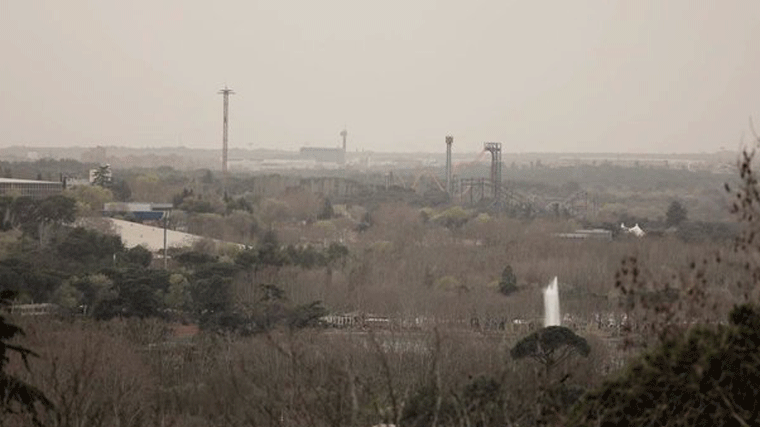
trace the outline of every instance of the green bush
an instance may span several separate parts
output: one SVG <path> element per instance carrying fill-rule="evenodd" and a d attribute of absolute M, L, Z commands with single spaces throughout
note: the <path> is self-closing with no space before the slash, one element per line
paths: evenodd
<path fill-rule="evenodd" d="M 756 410 L 760 397 L 760 311 L 756 306 L 742 305 L 732 311 L 729 325 L 719 326 L 701 325 L 684 334 L 675 336 L 630 364 L 618 378 L 608 381 L 598 389 L 588 393 L 574 409 L 569 425 L 574 426 L 601 425 L 631 426 L 652 425 L 685 426 L 744 426 L 760 424 L 760 411 Z"/>
<path fill-rule="evenodd" d="M 518 290 L 517 284 L 517 280 L 516 276 L 513 271 L 511 265 L 507 265 L 504 269 L 502 273 L 501 278 L 498 285 L 499 292 L 505 295 L 509 295 L 514 292 Z"/>

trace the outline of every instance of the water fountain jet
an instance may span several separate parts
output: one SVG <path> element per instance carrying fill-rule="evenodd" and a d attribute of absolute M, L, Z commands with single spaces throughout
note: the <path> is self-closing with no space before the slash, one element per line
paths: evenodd
<path fill-rule="evenodd" d="M 543 291 L 545 312 L 544 321 L 544 327 L 553 326 L 560 326 L 561 324 L 560 308 L 558 284 L 558 280 L 556 276 Z"/>

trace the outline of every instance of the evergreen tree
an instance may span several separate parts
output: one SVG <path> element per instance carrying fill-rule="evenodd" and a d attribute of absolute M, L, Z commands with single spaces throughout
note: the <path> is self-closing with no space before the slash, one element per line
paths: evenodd
<path fill-rule="evenodd" d="M 333 218 L 335 214 L 334 215 L 334 210 L 330 200 L 328 199 L 330 198 L 325 198 L 324 201 L 322 209 L 319 214 L 317 218 L 320 220 L 328 220 Z"/>
<path fill-rule="evenodd" d="M 94 173 L 93 185 L 104 187 L 110 187 L 112 183 L 112 174 L 110 165 L 106 164 L 98 167 Z"/>
<path fill-rule="evenodd" d="M 24 414 L 30 416 L 34 424 L 39 426 L 43 425 L 40 417 L 42 413 L 53 409 L 53 405 L 40 390 L 8 372 L 7 367 L 10 361 L 10 354 L 14 353 L 21 358 L 26 368 L 29 369 L 28 359 L 37 355 L 28 348 L 9 342 L 14 338 L 25 334 L 19 326 L 6 321 L 5 317 L 0 314 L 0 418 L 13 414 Z M 3 290 L 0 294 L 0 308 L 9 307 L 14 296 L 13 291 Z"/>
<path fill-rule="evenodd" d="M 530 334 L 522 339 L 511 349 L 510 354 L 513 359 L 522 359 L 528 357 L 537 361 L 543 365 L 547 373 L 555 366 L 576 354 L 586 357 L 590 354 L 590 347 L 586 339 L 577 335 L 573 331 L 568 328 L 560 326 L 548 326 Z"/>
<path fill-rule="evenodd" d="M 676 201 L 672 201 L 670 204 L 666 213 L 666 224 L 668 227 L 681 225 L 680 224 L 687 220 L 687 212 L 686 208 L 682 206 L 680 202 Z"/>
<path fill-rule="evenodd" d="M 499 292 L 505 295 L 508 295 L 516 291 L 517 291 L 517 280 L 516 276 L 513 271 L 511 265 L 507 265 L 504 269 L 502 273 L 501 278 L 499 282 Z"/>
<path fill-rule="evenodd" d="M 649 425 L 695 426 L 747 426 L 760 424 L 760 413 L 757 409 L 757 403 L 760 399 L 760 371 L 757 366 L 760 352 L 760 311 L 756 306 L 748 304 L 734 308 L 730 316 L 730 324 L 718 326 L 702 325 L 694 328 L 685 334 L 676 335 L 630 363 L 622 374 L 587 394 L 574 409 L 569 425 L 574 426 L 603 425 L 632 426 Z"/>

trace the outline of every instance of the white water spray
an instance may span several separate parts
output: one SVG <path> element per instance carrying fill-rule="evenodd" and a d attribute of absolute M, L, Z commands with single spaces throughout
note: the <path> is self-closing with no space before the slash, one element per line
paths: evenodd
<path fill-rule="evenodd" d="M 560 308 L 558 284 L 558 280 L 556 276 L 543 291 L 545 311 L 544 325 L 545 327 L 552 326 L 561 326 Z"/>

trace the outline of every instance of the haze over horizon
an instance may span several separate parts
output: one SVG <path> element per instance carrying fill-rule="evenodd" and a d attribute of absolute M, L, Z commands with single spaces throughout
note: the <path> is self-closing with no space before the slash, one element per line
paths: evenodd
<path fill-rule="evenodd" d="M 760 2 L 749 0 L 719 3 L 682 0 L 622 2 L 582 0 L 573 2 L 441 1 L 432 0 L 369 2 L 343 0 L 226 2 L 136 0 L 124 3 L 76 0 L 69 1 L 8 1 L 0 3 L 0 145 L 168 147 L 221 148 L 221 97 L 216 92 L 226 84 L 237 93 L 230 98 L 230 148 L 295 150 L 302 146 L 339 146 L 342 127 L 349 129 L 349 150 L 442 152 L 445 134 L 455 135 L 454 151 L 478 151 L 483 141 L 502 141 L 505 152 L 709 152 L 737 147 L 751 117 L 760 122 L 760 51 L 755 46 L 760 34 L 755 18 L 760 15 Z"/>

